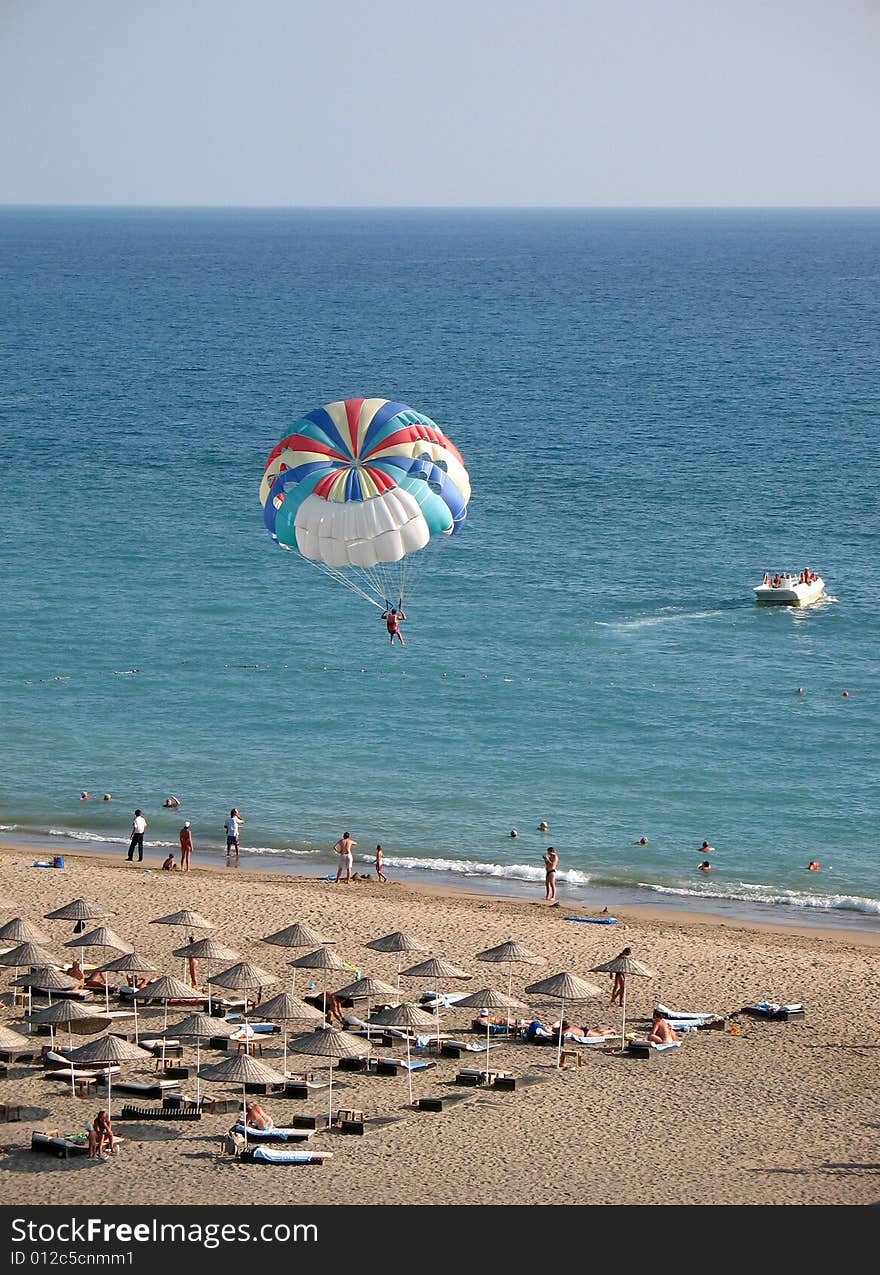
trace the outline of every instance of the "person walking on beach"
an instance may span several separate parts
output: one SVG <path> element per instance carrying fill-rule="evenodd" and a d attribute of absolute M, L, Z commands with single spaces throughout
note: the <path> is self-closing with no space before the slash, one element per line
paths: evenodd
<path fill-rule="evenodd" d="M 190 869 L 191 854 L 194 848 L 190 821 L 186 821 L 180 830 L 179 837 L 181 856 L 180 869 L 187 873 Z"/>
<path fill-rule="evenodd" d="M 386 882 L 387 878 L 384 874 L 383 870 L 384 862 L 384 853 L 381 844 L 377 844 L 376 850 L 375 869 L 379 882 Z"/>
<path fill-rule="evenodd" d="M 227 859 L 233 850 L 237 862 L 240 851 L 240 827 L 244 821 L 237 808 L 232 808 L 230 815 L 226 820 L 224 825 L 226 832 L 226 853 Z"/>
<path fill-rule="evenodd" d="M 133 861 L 134 851 L 138 849 L 138 861 L 143 862 L 144 846 L 144 839 L 147 823 L 140 809 L 135 809 L 131 832 L 131 838 L 127 856 L 128 861 Z"/>
<path fill-rule="evenodd" d="M 545 901 L 556 901 L 556 874 L 559 861 L 559 857 L 553 846 L 550 846 L 542 857 L 545 865 Z"/>
<path fill-rule="evenodd" d="M 358 843 L 351 838 L 349 832 L 345 831 L 342 837 L 333 847 L 334 851 L 340 855 L 341 860 L 337 871 L 336 882 L 340 881 L 343 870 L 346 872 L 345 881 L 350 884 L 352 878 L 353 860 L 353 849 Z"/>

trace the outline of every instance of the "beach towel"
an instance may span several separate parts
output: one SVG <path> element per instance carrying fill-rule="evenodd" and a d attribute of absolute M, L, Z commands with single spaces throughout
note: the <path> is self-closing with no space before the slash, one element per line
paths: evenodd
<path fill-rule="evenodd" d="M 242 1151 L 238 1157 L 241 1162 L 282 1165 L 287 1164 L 305 1165 L 320 1164 L 326 1159 L 332 1158 L 332 1153 L 305 1151 L 296 1151 L 291 1149 L 259 1146 Z"/>
<path fill-rule="evenodd" d="M 682 1041 L 671 1041 L 663 1043 L 655 1043 L 642 1039 L 632 1038 L 629 1043 L 629 1048 L 630 1052 L 647 1052 L 661 1053 L 681 1046 Z"/>
<path fill-rule="evenodd" d="M 596 917 L 574 916 L 566 916 L 566 920 L 578 922 L 609 925 L 618 923 L 615 917 L 604 916 Z"/>
<path fill-rule="evenodd" d="M 299 1128 L 285 1127 L 275 1127 L 268 1129 L 258 1129 L 248 1124 L 246 1131 L 244 1125 L 240 1120 L 233 1127 L 231 1132 L 246 1136 L 249 1141 L 285 1143 L 307 1142 L 312 1136 L 314 1131 Z"/>

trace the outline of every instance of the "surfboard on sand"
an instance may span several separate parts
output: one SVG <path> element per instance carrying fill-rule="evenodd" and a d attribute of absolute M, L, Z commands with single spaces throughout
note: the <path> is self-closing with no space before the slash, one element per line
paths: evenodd
<path fill-rule="evenodd" d="M 617 918 L 609 916 L 590 917 L 584 916 L 566 916 L 566 920 L 586 923 L 603 924 L 609 925 L 617 923 Z"/>

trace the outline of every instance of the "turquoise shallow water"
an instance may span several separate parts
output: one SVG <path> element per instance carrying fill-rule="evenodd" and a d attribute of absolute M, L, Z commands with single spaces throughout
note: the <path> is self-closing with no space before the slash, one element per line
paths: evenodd
<path fill-rule="evenodd" d="M 0 264 L 3 286 L 0 412 L 5 462 L 0 473 L 4 602 L 0 619 L 0 824 L 42 842 L 125 841 L 134 805 L 148 814 L 152 842 L 175 841 L 179 819 L 160 807 L 167 792 L 180 793 L 200 847 L 221 845 L 223 818 L 233 802 L 245 812 L 248 850 L 279 866 L 328 871 L 327 847 L 348 827 L 367 853 L 381 839 L 394 870 L 537 886 L 546 818 L 571 898 L 589 901 L 602 886 L 651 902 L 702 903 L 878 924 L 878 614 L 871 584 L 878 560 L 878 212 L 283 212 L 0 209 Z M 407 648 L 389 651 L 378 612 L 270 543 L 256 494 L 266 453 L 304 410 L 357 393 L 400 398 L 434 418 L 463 451 L 475 487 L 465 531 L 430 557 L 407 599 Z M 757 609 L 750 591 L 765 568 L 821 570 L 834 600 L 804 612 Z M 708 878 L 695 871 L 703 836 L 717 848 Z M 113 792 L 113 803 L 78 801 L 80 789 Z"/>

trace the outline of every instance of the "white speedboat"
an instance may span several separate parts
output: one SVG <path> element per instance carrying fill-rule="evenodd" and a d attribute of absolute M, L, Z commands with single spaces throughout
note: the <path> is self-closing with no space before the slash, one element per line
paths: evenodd
<path fill-rule="evenodd" d="M 774 574 L 766 573 L 761 584 L 754 587 L 757 605 L 781 605 L 799 607 L 807 606 L 815 602 L 824 594 L 825 582 L 821 576 L 806 570 L 798 575 L 784 572 Z"/>

